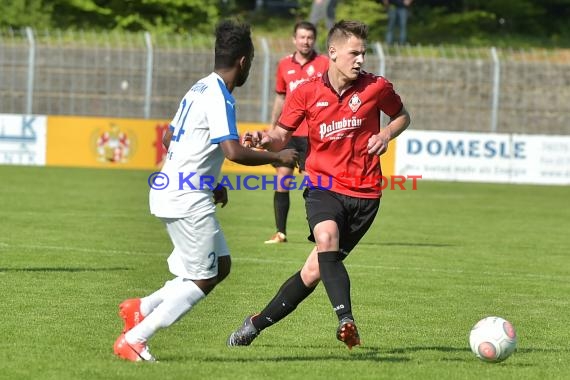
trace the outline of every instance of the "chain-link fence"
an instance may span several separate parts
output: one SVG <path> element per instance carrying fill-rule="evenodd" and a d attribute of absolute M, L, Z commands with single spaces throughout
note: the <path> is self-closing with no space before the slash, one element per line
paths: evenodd
<path fill-rule="evenodd" d="M 27 29 L 19 31 L 10 30 L 0 33 L 0 113 L 97 116 L 162 119 L 170 119 L 176 110 L 180 99 L 193 83 L 210 72 L 213 67 L 213 39 L 175 36 L 166 37 L 136 34 L 67 32 L 47 33 Z M 414 129 L 548 134 L 570 134 L 570 52 L 558 50 L 518 50 L 474 49 L 439 46 L 418 46 L 388 47 L 371 42 L 365 70 L 384 75 L 393 82 L 410 112 Z M 248 83 L 234 92 L 238 105 L 238 120 L 245 122 L 268 122 L 272 106 L 275 70 L 278 60 L 294 50 L 289 38 L 281 40 L 258 37 L 255 41 L 256 49 L 255 58 Z"/>

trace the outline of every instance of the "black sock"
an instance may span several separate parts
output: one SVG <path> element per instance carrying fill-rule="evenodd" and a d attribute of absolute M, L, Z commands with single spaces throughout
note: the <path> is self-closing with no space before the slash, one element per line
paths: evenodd
<path fill-rule="evenodd" d="M 290 199 L 289 192 L 274 192 L 274 204 L 275 218 L 277 231 L 286 234 L 286 227 L 288 214 L 290 206 Z"/>
<path fill-rule="evenodd" d="M 261 330 L 276 323 L 294 311 L 298 305 L 314 291 L 315 287 L 311 288 L 307 287 L 303 282 L 299 271 L 283 283 L 276 295 L 260 313 L 260 314 L 251 320 L 256 329 Z"/>
<path fill-rule="evenodd" d="M 340 320 L 346 317 L 353 319 L 352 315 L 350 293 L 350 279 L 345 267 L 341 259 L 338 251 L 318 252 L 318 259 L 321 279 L 325 287 L 327 294 L 335 312 Z"/>

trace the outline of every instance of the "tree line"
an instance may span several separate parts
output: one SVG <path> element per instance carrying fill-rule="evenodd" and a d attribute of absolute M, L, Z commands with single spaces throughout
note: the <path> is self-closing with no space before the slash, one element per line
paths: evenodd
<path fill-rule="evenodd" d="M 295 6 L 289 10 L 290 14 L 275 13 L 273 8 L 254 11 L 255 0 L 13 0 L 3 2 L 0 18 L 0 28 L 18 28 L 29 26 L 39 29 L 62 29 L 148 31 L 155 33 L 211 33 L 215 24 L 222 18 L 236 16 L 244 20 L 265 24 L 266 30 L 271 30 L 271 24 L 284 17 L 289 20 L 307 18 L 312 0 L 288 1 Z M 472 41 L 499 39 L 507 37 L 525 39 L 553 45 L 565 46 L 570 45 L 570 31 L 567 25 L 570 14 L 570 0 L 415 0 L 412 6 L 409 27 L 410 40 L 415 43 Z M 358 19 L 370 25 L 373 37 L 380 38 L 385 29 L 386 15 L 380 0 L 339 0 L 337 18 Z"/>

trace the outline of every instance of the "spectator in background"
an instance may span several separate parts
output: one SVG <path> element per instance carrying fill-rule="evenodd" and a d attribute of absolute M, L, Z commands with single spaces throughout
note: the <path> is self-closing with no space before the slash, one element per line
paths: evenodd
<path fill-rule="evenodd" d="M 404 45 L 407 39 L 407 23 L 409 8 L 414 0 L 383 0 L 384 6 L 386 7 L 388 14 L 388 26 L 386 36 L 386 44 L 392 44 L 393 42 L 394 29 L 397 22 L 398 23 L 399 31 L 399 44 Z"/>
<path fill-rule="evenodd" d="M 335 22 L 336 18 L 336 7 L 338 4 L 338 0 L 313 0 L 310 16 L 310 22 L 318 28 L 319 22 L 324 19 L 325 24 L 327 31 L 331 29 Z"/>

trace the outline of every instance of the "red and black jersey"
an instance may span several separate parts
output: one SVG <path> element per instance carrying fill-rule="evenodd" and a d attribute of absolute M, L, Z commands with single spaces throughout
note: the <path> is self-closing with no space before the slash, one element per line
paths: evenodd
<path fill-rule="evenodd" d="M 313 78 L 300 85 L 286 99 L 283 111 L 278 122 L 281 127 L 294 131 L 305 119 L 308 126 L 308 148 L 306 164 L 306 170 L 312 185 L 326 187 L 332 191 L 350 196 L 364 198 L 377 198 L 381 196 L 380 181 L 382 175 L 379 156 L 367 154 L 369 137 L 380 132 L 380 110 L 391 117 L 398 114 L 403 106 L 400 98 L 389 81 L 384 78 L 362 71 L 350 87 L 340 96 L 331 86 L 326 73 L 320 78 Z"/>
<path fill-rule="evenodd" d="M 278 64 L 276 74 L 276 84 L 275 89 L 276 93 L 285 95 L 286 97 L 302 83 L 313 77 L 321 77 L 326 71 L 328 67 L 328 57 L 315 52 L 305 64 L 301 65 L 295 58 L 295 54 L 291 54 L 281 59 Z M 294 133 L 295 136 L 307 136 L 306 125 L 304 122 Z"/>

